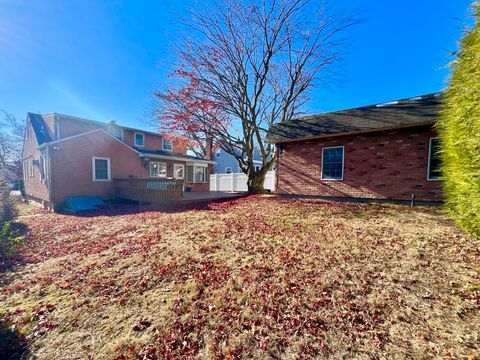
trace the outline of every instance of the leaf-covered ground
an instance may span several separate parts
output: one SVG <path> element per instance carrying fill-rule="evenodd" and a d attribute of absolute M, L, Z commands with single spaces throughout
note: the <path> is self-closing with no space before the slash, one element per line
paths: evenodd
<path fill-rule="evenodd" d="M 128 206 L 118 206 L 84 216 L 59 215 L 21 205 L 17 222 L 27 225 L 25 245 L 14 269 L 0 274 L 0 336 L 13 347 L 25 344 L 29 351 L 22 356 L 40 359 L 164 359 L 197 358 L 205 359 L 410 358 L 477 358 L 480 354 L 480 243 L 465 235 L 437 208 L 319 202 L 257 197 L 163 212 Z"/>

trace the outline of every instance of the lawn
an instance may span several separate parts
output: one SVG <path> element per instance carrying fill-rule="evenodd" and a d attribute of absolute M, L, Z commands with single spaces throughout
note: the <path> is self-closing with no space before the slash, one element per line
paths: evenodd
<path fill-rule="evenodd" d="M 437 208 L 337 203 L 279 199 L 268 197 L 248 197 L 232 201 L 162 212 L 128 206 L 119 206 L 81 216 L 55 214 L 20 204 L 17 222 L 26 225 L 25 243 L 14 268 L 0 274 L 0 332 L 4 348 L 28 349 L 26 356 L 38 359 L 154 359 L 197 358 L 205 359 L 326 358 L 454 358 L 477 359 L 480 353 L 480 243 L 464 234 Z"/>

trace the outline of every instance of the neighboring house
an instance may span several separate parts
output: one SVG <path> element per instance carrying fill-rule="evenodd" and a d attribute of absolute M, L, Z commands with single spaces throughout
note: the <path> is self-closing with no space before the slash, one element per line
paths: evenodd
<path fill-rule="evenodd" d="M 277 178 L 276 191 L 281 194 L 311 195 L 325 197 L 391 199 L 402 200 L 442 201 L 442 186 L 439 168 L 440 162 L 437 152 L 439 141 L 433 126 L 437 120 L 441 101 L 440 94 L 430 94 L 391 102 L 312 116 L 277 124 L 271 127 L 267 136 L 268 142 L 275 143 L 277 151 Z"/>
<path fill-rule="evenodd" d="M 169 178 L 184 179 L 185 187 L 195 191 L 209 191 L 209 173 L 214 162 L 177 152 L 169 141 L 157 133 L 121 126 L 112 121 L 104 123 L 56 113 L 45 115 L 28 113 L 23 150 L 23 168 L 26 199 L 40 202 L 44 207 L 55 210 L 59 209 L 67 196 L 80 195 L 95 195 L 107 200 L 115 197 L 114 178 L 129 178 L 148 179 Z"/>
<path fill-rule="evenodd" d="M 242 171 L 236 158 L 232 155 L 220 148 L 216 150 L 214 156 L 215 164 L 213 167 L 213 173 L 241 173 Z M 253 155 L 253 161 L 256 168 L 262 168 L 262 157 L 259 149 L 255 147 Z M 240 155 L 241 151 L 239 149 L 236 153 Z"/>

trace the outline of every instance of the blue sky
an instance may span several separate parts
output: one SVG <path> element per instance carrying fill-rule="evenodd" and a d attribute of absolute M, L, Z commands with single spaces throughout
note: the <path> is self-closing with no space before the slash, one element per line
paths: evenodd
<path fill-rule="evenodd" d="M 103 121 L 113 119 L 124 125 L 148 128 L 150 120 L 152 92 L 167 75 L 174 59 L 170 44 L 176 37 L 175 18 L 195 1 L 130 1 L 0 0 L 0 107 L 22 119 L 28 111 L 44 113 L 59 112 Z M 470 0 L 337 0 L 336 4 L 348 11 L 360 9 L 365 20 L 351 31 L 351 46 L 339 68 L 340 82 L 328 88 L 315 91 L 307 110 L 313 113 L 353 107 L 438 91 L 445 86 L 448 75 L 447 64 L 466 23 L 470 22 L 469 11 Z"/>

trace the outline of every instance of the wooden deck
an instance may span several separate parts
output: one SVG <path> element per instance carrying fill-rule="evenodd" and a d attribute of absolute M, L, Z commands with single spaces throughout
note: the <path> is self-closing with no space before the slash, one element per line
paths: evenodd
<path fill-rule="evenodd" d="M 234 198 L 243 196 L 246 194 L 243 192 L 183 192 L 181 202 L 184 203 L 189 203 L 216 200 Z"/>

